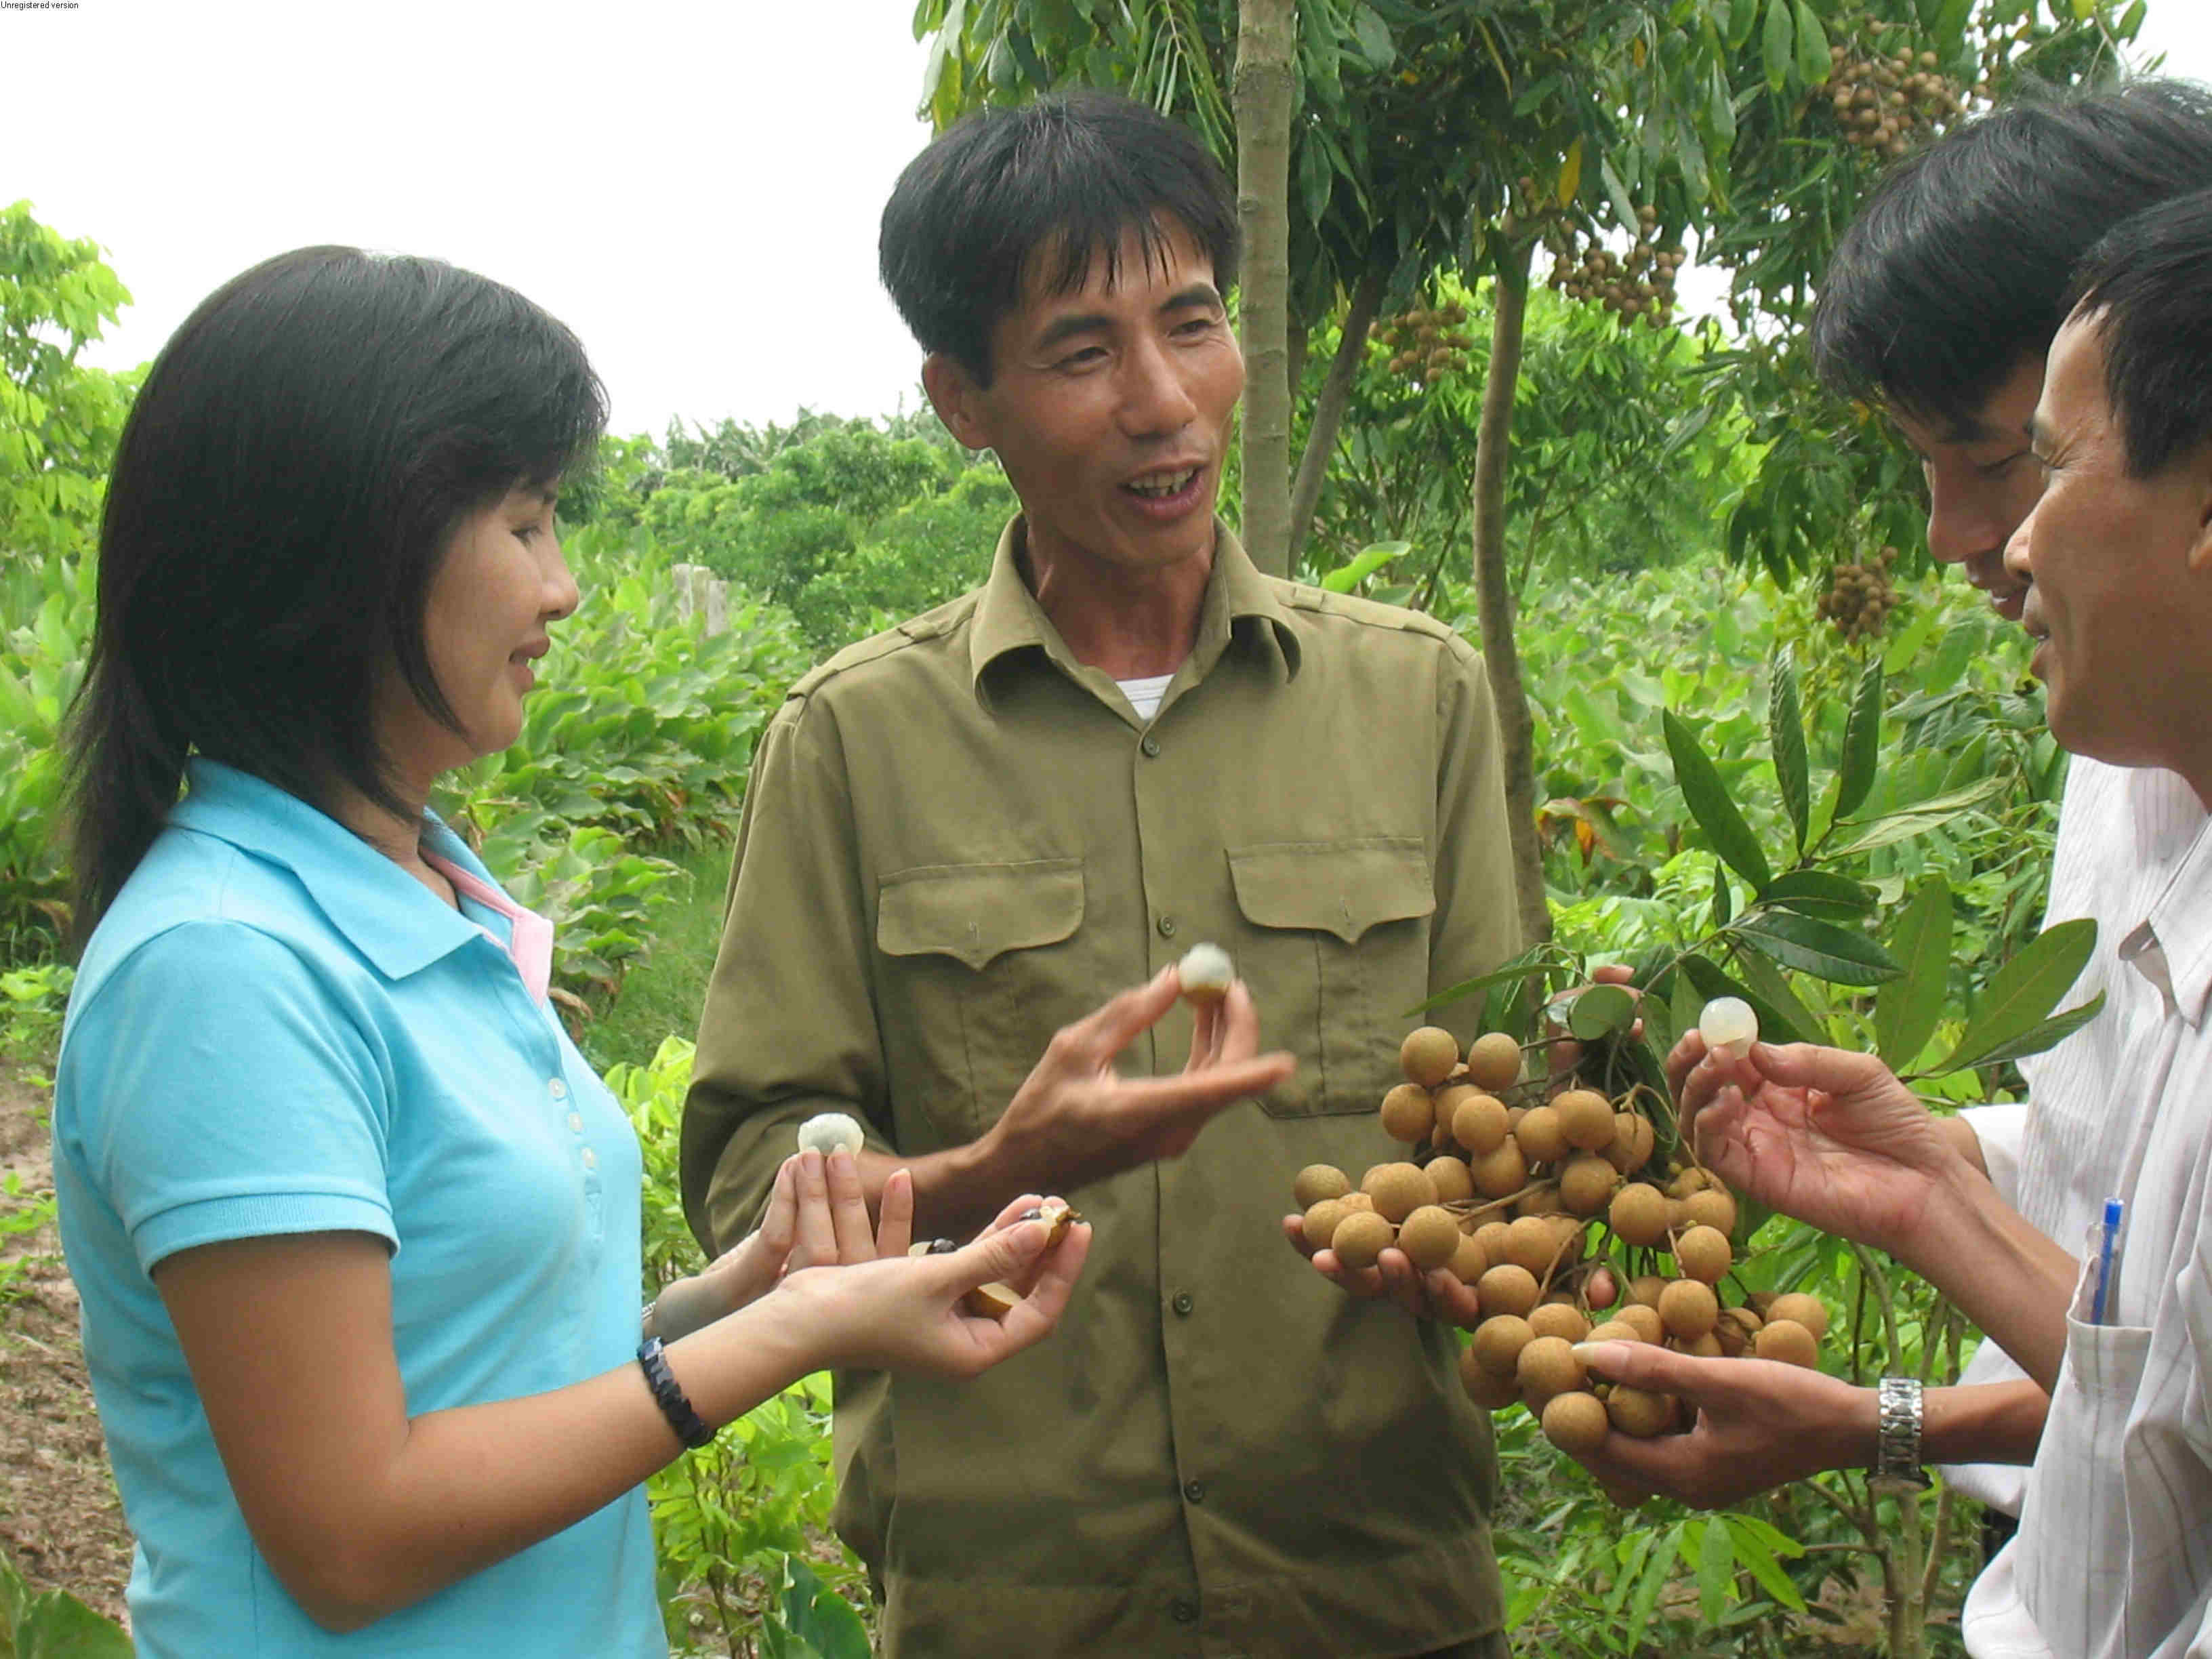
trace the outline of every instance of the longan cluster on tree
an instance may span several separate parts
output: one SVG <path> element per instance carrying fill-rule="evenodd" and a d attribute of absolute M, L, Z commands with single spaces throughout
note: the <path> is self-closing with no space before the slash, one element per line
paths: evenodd
<path fill-rule="evenodd" d="M 1624 256 L 1601 245 L 1594 235 L 1560 223 L 1547 228 L 1542 240 L 1554 258 L 1547 284 L 1572 301 L 1599 303 L 1629 325 L 1640 319 L 1653 329 L 1672 322 L 1678 272 L 1687 258 L 1680 246 L 1654 245 L 1660 228 L 1656 210 L 1646 204 L 1637 209 L 1636 239 Z"/>
<path fill-rule="evenodd" d="M 1376 339 L 1392 353 L 1388 366 L 1390 373 L 1415 381 L 1428 382 L 1467 367 L 1467 353 L 1474 342 L 1463 330 L 1469 318 L 1465 306 L 1455 301 L 1433 308 L 1417 307 L 1379 320 L 1375 331 Z"/>
<path fill-rule="evenodd" d="M 1814 1296 L 1754 1294 L 1727 1306 L 1720 1289 L 1735 1266 L 1738 1205 L 1717 1178 L 1679 1154 L 1662 1160 L 1644 1085 L 1613 1098 L 1574 1074 L 1525 1077 L 1522 1045 L 1502 1031 L 1480 1036 L 1463 1057 L 1449 1031 L 1425 1026 L 1406 1037 L 1400 1054 L 1406 1081 L 1389 1090 L 1378 1109 L 1384 1132 L 1407 1147 L 1407 1157 L 1370 1168 L 1355 1184 L 1343 1170 L 1316 1164 L 1300 1171 L 1292 1187 L 1308 1247 L 1331 1249 L 1346 1268 L 1368 1268 L 1395 1245 L 1421 1271 L 1444 1269 L 1475 1290 L 1481 1316 L 1462 1356 L 1461 1379 L 1472 1400 L 1490 1411 L 1526 1407 L 1563 1450 L 1587 1453 L 1614 1431 L 1641 1438 L 1690 1428 L 1685 1409 L 1674 1398 L 1592 1380 L 1573 1348 L 1583 1340 L 1649 1341 L 1700 1357 L 1753 1356 L 1814 1367 L 1828 1315 Z"/>
<path fill-rule="evenodd" d="M 1884 545 L 1875 556 L 1863 562 L 1839 562 L 1832 568 L 1830 587 L 1822 594 L 1816 606 L 1818 617 L 1832 623 L 1847 643 L 1853 643 L 1880 635 L 1887 618 L 1900 603 L 1888 574 L 1899 554 L 1894 545 Z"/>
<path fill-rule="evenodd" d="M 1937 53 L 1887 42 L 1902 32 L 1872 25 L 1830 47 L 1831 76 L 1825 88 L 1831 112 L 1846 141 L 1867 155 L 1893 161 L 1905 156 L 1917 139 L 1926 137 L 1972 110 L 1977 99 L 1988 96 L 1985 85 L 1970 88 L 1942 71 Z"/>

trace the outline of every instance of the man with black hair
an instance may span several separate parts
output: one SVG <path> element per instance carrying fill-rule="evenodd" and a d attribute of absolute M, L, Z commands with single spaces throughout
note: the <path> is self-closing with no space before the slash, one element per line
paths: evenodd
<path fill-rule="evenodd" d="M 1213 512 L 1243 367 L 1224 307 L 1238 252 L 1232 197 L 1191 134 L 1121 97 L 1081 93 L 962 122 L 909 165 L 883 216 L 882 270 L 926 354 L 925 389 L 957 439 L 996 452 L 1021 501 L 981 589 L 841 653 L 799 682 L 760 742 L 684 1123 L 686 1211 L 709 1248 L 750 1228 L 797 1121 L 832 1108 L 864 1120 L 863 1185 L 912 1170 L 918 1227 L 964 1234 L 1034 1191 L 1068 1191 L 1094 1225 L 1091 1261 L 1057 1340 L 967 1385 L 847 1372 L 837 1377 L 838 1528 L 871 1568 L 890 1654 L 1502 1656 L 1506 1646 L 1488 1518 L 1497 1474 L 1487 1420 L 1458 1387 L 1450 1334 L 1298 1277 L 1280 1254 L 1281 1194 L 1304 1164 L 1363 1168 L 1389 1155 L 1372 1108 L 1394 1078 L 1405 1009 L 1495 966 L 1517 946 L 1498 746 L 1480 660 L 1430 618 L 1261 575 Z M 1205 939 L 1228 948 L 1239 975 L 1223 1018 L 1178 1010 L 1176 959 Z M 1253 1057 L 1259 1018 L 1297 1062 Z"/>
<path fill-rule="evenodd" d="M 1816 364 L 1829 386 L 1882 404 L 1922 460 L 1929 490 L 1929 547 L 1939 562 L 1960 564 L 2002 616 L 2019 620 L 2029 586 L 2006 565 L 2005 547 L 2042 495 L 2043 477 L 2027 435 L 2075 266 L 2099 239 L 2145 204 L 2172 201 L 2212 176 L 2212 95 L 2183 82 L 2142 82 L 2094 97 L 2012 106 L 1972 124 L 1893 172 L 1843 240 L 1824 281 L 1812 331 Z M 2023 1062 L 2030 1103 L 1971 1109 L 1942 1123 L 1951 1141 L 2043 1235 L 2074 1250 L 2107 1195 L 2121 1185 L 2125 1121 L 2136 1111 L 2122 1057 L 2134 1002 L 2155 995 L 2122 965 L 2121 945 L 2146 903 L 2166 885 L 2204 823 L 2204 807 L 2183 777 L 2156 766 L 2116 767 L 2080 754 L 2072 760 L 2061 817 L 2048 918 L 2095 917 L 2100 935 L 2073 1000 L 2104 992 L 2111 1004 L 2100 1018 L 2050 1054 Z M 1809 1371 L 1685 1363 L 1681 1382 L 1705 1415 L 1694 1434 L 1644 1448 L 1609 1444 L 1591 1463 L 1609 1479 L 1713 1506 L 1826 1468 L 1875 1467 L 1884 1408 L 1877 1393 Z M 2017 1514 L 2048 1402 L 1996 1343 L 1985 1342 L 1957 1389 L 1893 1388 L 1892 1417 L 1956 1485 L 2002 1512 Z"/>

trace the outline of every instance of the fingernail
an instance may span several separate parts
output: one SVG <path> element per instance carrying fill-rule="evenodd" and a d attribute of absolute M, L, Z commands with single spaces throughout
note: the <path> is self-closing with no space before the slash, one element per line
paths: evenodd
<path fill-rule="evenodd" d="M 1609 1362 L 1616 1351 L 1629 1345 L 1615 1341 L 1583 1341 L 1573 1345 L 1572 1352 L 1577 1359 L 1586 1365 L 1593 1363 Z"/>

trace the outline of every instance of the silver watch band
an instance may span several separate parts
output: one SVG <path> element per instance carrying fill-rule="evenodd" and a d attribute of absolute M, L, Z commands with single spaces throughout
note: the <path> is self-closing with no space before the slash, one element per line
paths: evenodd
<path fill-rule="evenodd" d="M 1891 1490 L 1919 1489 L 1928 1486 L 1930 1480 L 1921 1466 L 1923 1416 L 1923 1386 L 1917 1379 L 1885 1375 L 1877 1386 L 1878 1425 L 1876 1458 L 1872 1474 L 1875 1482 Z"/>

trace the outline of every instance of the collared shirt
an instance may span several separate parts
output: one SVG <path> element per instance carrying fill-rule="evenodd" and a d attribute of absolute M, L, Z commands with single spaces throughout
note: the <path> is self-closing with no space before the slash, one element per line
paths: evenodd
<path fill-rule="evenodd" d="M 2129 987 L 2107 1010 L 2113 1070 L 2105 1079 L 2114 1192 L 2127 1201 L 2124 1248 L 2102 1323 L 2091 1322 L 2099 1257 L 2084 1236 L 2058 1240 L 2083 1254 L 2083 1270 L 2068 1317 L 2065 1350 L 2016 1536 L 1972 1589 L 1961 1621 L 1968 1652 L 1989 1659 L 2172 1659 L 2212 1652 L 2212 1415 L 2204 1390 L 2212 1370 L 2212 824 L 2202 823 L 2165 886 L 2118 939 L 2112 988 Z"/>
<path fill-rule="evenodd" d="M 2063 1003 L 2070 1007 L 2104 994 L 2107 1004 L 2096 1019 L 2053 1049 L 2020 1062 L 2030 1096 L 2027 1103 L 1969 1110 L 1994 1183 L 2009 1204 L 2039 1231 L 2072 1252 L 2118 1185 L 2122 1159 L 2136 1133 L 2130 1115 L 2149 1106 L 2149 1097 L 2131 1086 L 2123 1036 L 2140 1017 L 2137 1002 L 2155 1010 L 2160 994 L 2138 974 L 2122 969 L 2120 945 L 2172 880 L 2207 819 L 2204 809 L 2186 781 L 2164 769 L 2116 767 L 2077 756 L 2068 763 L 2045 926 L 2086 916 L 2098 923 L 2098 937 L 2090 958 Z M 1947 1466 L 1943 1475 L 1966 1493 L 2017 1516 L 2027 1480 L 2024 1465 Z M 1997 1383 L 2026 1376 L 1996 1343 L 1984 1340 L 1962 1375 L 1962 1383 Z"/>
<path fill-rule="evenodd" d="M 390 1246 L 394 1346 L 411 1414 L 551 1390 L 623 1364 L 635 1347 L 640 1285 L 640 1157 L 627 1121 L 523 975 L 550 951 L 550 931 L 518 907 L 484 902 L 492 880 L 461 842 L 429 820 L 425 848 L 461 876 L 462 912 L 445 907 L 395 863 L 329 817 L 252 775 L 196 759 L 187 795 L 98 927 L 76 979 L 58 1071 L 54 1130 L 61 1237 L 82 1298 L 84 1349 L 127 1518 L 137 1540 L 128 1595 L 139 1652 L 146 1656 L 453 1655 L 665 1656 L 644 1497 L 634 1492 L 567 1530 L 356 1632 L 336 1637 L 313 1624 L 252 1545 L 152 1273 L 173 1253 L 228 1239 L 337 1231 L 374 1234 Z"/>
<path fill-rule="evenodd" d="M 725 937 L 710 987 L 684 1133 L 685 1200 L 696 1230 L 732 1240 L 752 1224 L 798 1121 L 832 1106 L 863 1116 L 874 1146 L 914 1155 L 972 1141 L 992 1125 L 1059 1029 L 1208 939 L 1226 947 L 1255 994 L 1265 1041 L 1297 1055 L 1294 1080 L 1218 1118 L 1184 1158 L 1128 1171 L 1068 1194 L 1096 1225 L 1089 1265 L 1056 1334 L 971 1382 L 854 1373 L 838 1377 L 839 1528 L 879 1578 L 889 1650 L 899 1654 L 1395 1655 L 1425 1651 L 1498 1629 L 1500 1591 L 1486 1526 L 1495 1471 L 1487 1422 L 1454 1380 L 1451 1333 L 1338 1292 L 1297 1261 L 1279 1229 L 1295 1171 L 1319 1160 L 1358 1173 L 1394 1154 L 1375 1115 L 1416 1003 L 1492 967 L 1515 948 L 1516 927 L 1493 714 L 1479 658 L 1430 618 L 1263 577 L 1223 531 L 1193 652 L 1145 722 L 1106 674 L 1078 663 L 1020 579 L 1015 522 L 981 590 L 844 653 L 799 683 L 763 738 L 745 808 Z M 1191 1027 L 1179 1009 L 1122 1057 L 1137 1075 L 1180 1071 Z M 1477 1005 L 1462 1001 L 1438 1016 L 1471 1036 Z"/>

